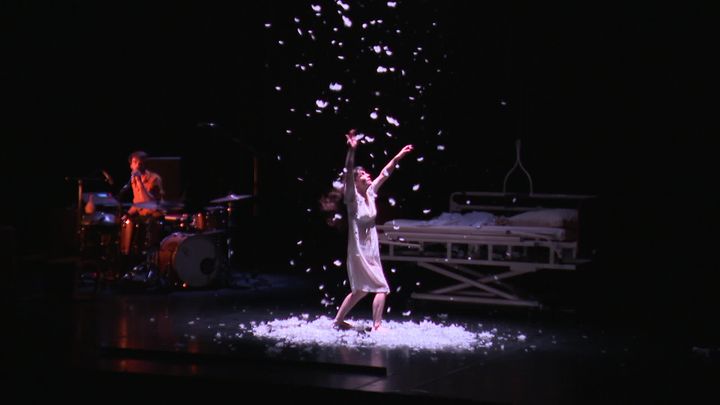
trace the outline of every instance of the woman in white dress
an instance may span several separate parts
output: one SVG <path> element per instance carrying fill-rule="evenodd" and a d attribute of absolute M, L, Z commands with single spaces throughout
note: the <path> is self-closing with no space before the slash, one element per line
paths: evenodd
<path fill-rule="evenodd" d="M 412 145 L 406 145 L 394 158 L 390 160 L 376 179 L 372 180 L 371 175 L 361 167 L 354 167 L 354 157 L 358 142 L 355 130 L 350 130 L 346 137 L 349 146 L 345 163 L 344 201 L 348 212 L 348 240 L 347 267 L 351 291 L 342 302 L 334 321 L 334 326 L 339 329 L 350 329 L 351 325 L 344 320 L 349 311 L 363 298 L 369 293 L 376 293 L 372 305 L 373 327 L 375 331 L 380 328 L 386 296 L 390 290 L 384 275 L 380 259 L 378 238 L 375 222 L 377 212 L 375 202 L 378 190 L 394 169 L 399 160 L 413 149 Z"/>

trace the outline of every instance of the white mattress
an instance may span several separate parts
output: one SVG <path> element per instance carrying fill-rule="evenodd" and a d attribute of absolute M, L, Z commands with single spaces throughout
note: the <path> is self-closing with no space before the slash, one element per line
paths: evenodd
<path fill-rule="evenodd" d="M 473 226 L 463 225 L 436 225 L 429 223 L 429 221 L 406 219 L 396 219 L 387 222 L 378 228 L 389 235 L 393 235 L 409 237 L 413 234 L 422 234 L 427 233 L 458 236 L 472 235 L 473 236 L 516 236 L 524 238 L 529 238 L 548 239 L 558 241 L 563 241 L 566 237 L 566 230 L 562 228 L 546 227 L 513 226 L 507 225 L 477 225 Z"/>

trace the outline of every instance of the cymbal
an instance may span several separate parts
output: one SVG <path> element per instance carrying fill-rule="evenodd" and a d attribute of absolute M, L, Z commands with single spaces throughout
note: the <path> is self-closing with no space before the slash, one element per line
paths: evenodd
<path fill-rule="evenodd" d="M 154 210 L 172 210 L 183 209 L 185 205 L 181 202 L 171 201 L 163 201 L 159 202 L 151 201 L 150 202 L 134 203 L 129 205 L 133 207 Z"/>
<path fill-rule="evenodd" d="M 254 196 L 250 195 L 245 195 L 229 194 L 226 196 L 222 197 L 209 201 L 212 203 L 224 203 L 242 200 L 251 198 Z"/>

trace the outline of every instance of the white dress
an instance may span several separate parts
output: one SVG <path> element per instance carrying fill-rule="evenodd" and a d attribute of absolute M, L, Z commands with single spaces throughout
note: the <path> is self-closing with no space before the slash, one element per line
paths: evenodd
<path fill-rule="evenodd" d="M 367 200 L 358 193 L 357 189 L 345 194 L 345 201 L 348 212 L 348 246 L 347 267 L 350 285 L 353 292 L 360 291 L 378 293 L 390 293 L 389 287 L 384 274 L 380 258 L 378 238 L 375 222 L 377 213 L 375 202 L 377 185 L 373 183 L 367 190 Z"/>

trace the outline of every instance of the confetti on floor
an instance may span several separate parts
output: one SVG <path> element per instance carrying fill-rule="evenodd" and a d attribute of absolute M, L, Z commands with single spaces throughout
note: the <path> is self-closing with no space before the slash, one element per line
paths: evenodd
<path fill-rule="evenodd" d="M 384 321 L 381 328 L 377 331 L 371 330 L 372 320 L 360 320 L 347 319 L 354 329 L 343 331 L 333 329 L 333 320 L 324 315 L 312 320 L 307 317 L 293 317 L 260 323 L 251 327 L 251 331 L 255 336 L 277 340 L 279 345 L 314 344 L 324 346 L 372 347 L 392 348 L 405 347 L 418 350 L 443 350 L 470 351 L 480 348 L 489 348 L 493 346 L 494 333 L 489 332 L 472 332 L 459 325 L 444 325 L 425 320 L 419 322 L 407 321 L 402 322 Z"/>

